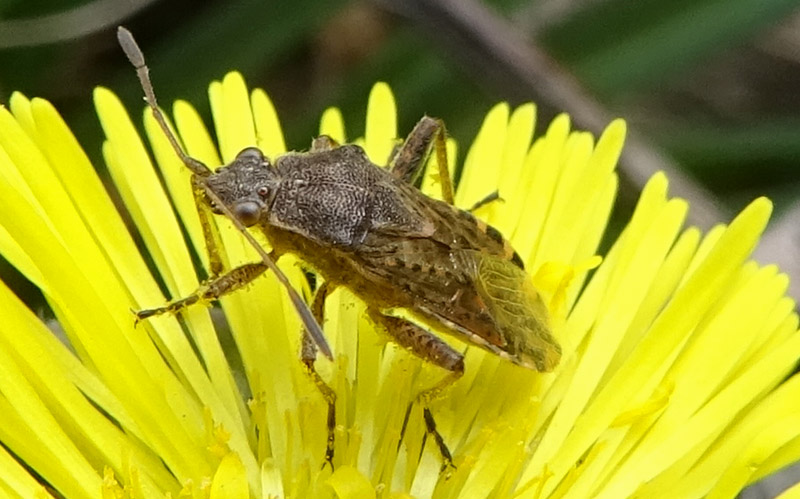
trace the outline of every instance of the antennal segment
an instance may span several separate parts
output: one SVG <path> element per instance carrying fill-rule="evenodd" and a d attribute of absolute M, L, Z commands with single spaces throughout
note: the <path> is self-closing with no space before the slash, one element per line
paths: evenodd
<path fill-rule="evenodd" d="M 130 31 L 120 25 L 117 32 L 118 42 L 135 69 L 145 95 L 145 99 L 159 125 L 176 153 L 183 163 L 197 176 L 206 177 L 213 173 L 211 169 L 201 162 L 187 155 L 178 143 L 177 139 L 169 128 L 161 111 L 158 107 L 156 98 L 149 75 L 149 71 L 142 52 Z"/>

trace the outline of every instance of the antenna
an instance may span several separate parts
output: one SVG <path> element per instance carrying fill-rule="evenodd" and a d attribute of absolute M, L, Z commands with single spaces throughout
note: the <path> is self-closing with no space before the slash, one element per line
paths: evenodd
<path fill-rule="evenodd" d="M 286 289 L 293 304 L 306 330 L 324 355 L 329 359 L 333 360 L 332 352 L 319 325 L 307 305 L 291 285 L 287 277 L 277 266 L 269 255 L 242 223 L 222 201 L 216 193 L 208 187 L 205 182 L 199 181 L 208 196 L 222 213 L 230 219 L 234 225 L 254 248 L 267 266 L 276 276 L 280 282 Z M 145 99 L 154 116 L 176 153 L 184 164 L 197 176 L 201 178 L 206 178 L 214 172 L 201 162 L 187 155 L 183 150 L 167 124 L 165 119 L 158 106 L 146 63 L 143 54 L 129 30 L 119 26 L 117 36 L 120 45 L 131 63 L 135 68 L 145 95 Z"/>
<path fill-rule="evenodd" d="M 120 25 L 117 31 L 118 42 L 129 60 L 136 70 L 142 88 L 145 94 L 145 99 L 159 125 L 163 131 L 177 155 L 188 168 L 197 176 L 206 177 L 213 173 L 211 169 L 201 162 L 187 155 L 183 150 L 170 130 L 162 113 L 158 106 L 155 94 L 149 76 L 149 71 L 142 52 L 130 31 Z"/>
<path fill-rule="evenodd" d="M 287 277 L 277 266 L 269 255 L 242 223 L 222 201 L 215 192 L 206 186 L 205 191 L 209 197 L 223 213 L 232 221 L 234 225 L 254 248 L 262 259 L 286 289 L 293 304 L 304 326 L 321 351 L 329 360 L 333 360 L 333 355 L 322 330 L 307 305 L 291 285 Z"/>

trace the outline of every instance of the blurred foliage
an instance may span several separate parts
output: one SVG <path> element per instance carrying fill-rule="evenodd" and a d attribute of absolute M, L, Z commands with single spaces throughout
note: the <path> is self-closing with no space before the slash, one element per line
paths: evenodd
<path fill-rule="evenodd" d="M 757 193 L 776 197 L 779 208 L 797 200 L 800 189 L 800 99 L 796 90 L 800 81 L 800 38 L 781 39 L 774 33 L 793 18 L 798 0 L 549 0 L 492 0 L 484 3 L 514 23 L 535 40 L 613 114 L 624 116 L 733 209 Z M 210 122 L 206 93 L 208 82 L 235 68 L 241 71 L 250 85 L 267 89 L 284 123 L 289 148 L 305 149 L 316 132 L 320 112 L 330 104 L 342 108 L 350 138 L 362 134 L 364 106 L 371 85 L 379 79 L 391 83 L 400 107 L 400 134 L 406 133 L 423 113 L 444 118 L 451 132 L 463 145 L 470 141 L 489 107 L 509 98 L 502 85 L 476 67 L 461 63 L 424 31 L 366 1 L 296 0 L 292 2 L 254 0 L 150 1 L 133 16 L 118 20 L 134 32 L 148 59 L 159 99 L 164 108 L 177 98 L 189 99 Z M 91 102 L 91 88 L 102 84 L 117 91 L 131 110 L 142 109 L 141 92 L 130 66 L 116 45 L 113 25 L 77 39 L 55 44 L 35 45 L 40 34 L 31 28 L 24 47 L 0 47 L 0 100 L 5 101 L 14 89 L 55 102 L 99 168 L 102 135 Z M 69 0 L 33 2 L 6 0 L 0 3 L 0 23 L 69 11 L 92 2 Z"/>
<path fill-rule="evenodd" d="M 796 0 L 675 0 L 668 2 L 661 0 L 641 0 L 634 2 L 623 0 L 609 0 L 582 11 L 560 25 L 547 30 L 543 41 L 557 59 L 570 67 L 581 81 L 600 95 L 612 100 L 634 91 L 656 91 L 672 78 L 678 78 L 726 48 L 742 44 L 761 33 L 788 14 L 799 4 Z"/>
<path fill-rule="evenodd" d="M 508 98 L 498 86 L 481 78 L 480 68 L 463 67 L 416 28 L 400 21 L 368 2 L 302 0 L 287 2 L 253 0 L 153 2 L 132 18 L 119 20 L 135 32 L 148 58 L 162 105 L 180 97 L 194 102 L 207 117 L 206 83 L 234 68 L 243 72 L 250 85 L 266 87 L 284 120 L 290 147 L 304 148 L 314 132 L 322 107 L 332 104 L 342 107 L 352 137 L 362 132 L 364 100 L 374 80 L 389 81 L 401 106 L 401 131 L 408 130 L 423 112 L 444 117 L 455 137 L 466 142 L 479 125 L 483 113 L 495 102 Z M 663 121 L 649 111 L 639 125 L 711 189 L 725 196 L 757 185 L 766 190 L 800 182 L 796 156 L 800 103 L 762 114 L 751 109 L 737 117 L 736 106 L 758 94 L 760 88 L 747 88 L 727 112 L 707 108 L 701 97 L 685 95 L 699 72 L 713 71 L 715 58 L 758 43 L 776 24 L 790 16 L 799 0 L 638 0 L 590 0 L 563 2 L 568 12 L 553 19 L 536 18 L 536 39 L 606 106 L 634 121 L 648 110 L 662 111 Z M 97 84 L 112 86 L 132 107 L 139 102 L 140 91 L 109 27 L 84 38 L 60 44 L 0 49 L 0 96 L 17 89 L 54 100 L 94 157 L 98 157 L 100 134 L 91 106 L 90 89 Z M 3 19 L 29 19 L 77 8 L 88 3 L 69 0 L 30 2 L 7 0 L 0 5 Z M 521 11 L 533 16 L 559 1 L 493 0 L 489 6 L 513 21 Z M 796 63 L 786 71 L 784 91 L 793 94 L 800 71 Z M 714 87 L 701 88 L 713 98 Z"/>

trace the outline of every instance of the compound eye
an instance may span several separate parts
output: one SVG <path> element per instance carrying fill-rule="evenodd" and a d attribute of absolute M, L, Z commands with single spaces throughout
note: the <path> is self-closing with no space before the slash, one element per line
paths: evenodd
<path fill-rule="evenodd" d="M 260 208 L 258 204 L 252 201 L 249 201 L 236 204 L 232 210 L 234 214 L 244 225 L 249 227 L 258 223 L 260 216 Z"/>
<path fill-rule="evenodd" d="M 259 148 L 255 147 L 247 147 L 237 154 L 236 160 L 246 160 L 258 162 L 263 162 L 264 158 L 263 154 Z"/>

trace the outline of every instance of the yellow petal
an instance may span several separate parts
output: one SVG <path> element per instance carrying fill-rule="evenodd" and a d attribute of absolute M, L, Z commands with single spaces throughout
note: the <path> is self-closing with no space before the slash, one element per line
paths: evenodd
<path fill-rule="evenodd" d="M 508 105 L 504 103 L 495 106 L 487 115 L 480 130 L 466 156 L 462 175 L 455 197 L 456 205 L 462 208 L 468 208 L 498 189 L 499 169 L 502 159 L 500 152 L 505 145 L 510 110 Z"/>
<path fill-rule="evenodd" d="M 241 461 L 235 453 L 228 453 L 222 460 L 213 478 L 210 491 L 210 499 L 247 499 L 250 497 L 246 472 L 245 468 Z"/>
<path fill-rule="evenodd" d="M 376 497 L 374 489 L 368 480 L 359 472 L 355 468 L 348 466 L 342 466 L 337 469 L 327 481 L 328 485 L 332 487 L 336 495 L 340 499 L 367 499 Z"/>
<path fill-rule="evenodd" d="M 252 92 L 251 102 L 258 142 L 258 145 L 268 158 L 274 158 L 286 152 L 286 147 L 277 113 L 272 102 L 263 90 L 257 89 Z"/>
<path fill-rule="evenodd" d="M 337 108 L 332 107 L 327 109 L 324 111 L 320 120 L 320 126 L 319 131 L 320 135 L 327 135 L 340 144 L 346 142 L 346 136 L 344 123 L 341 111 Z"/>
<path fill-rule="evenodd" d="M 371 161 L 378 165 L 386 165 L 398 138 L 396 126 L 396 107 L 393 95 L 388 85 L 381 82 L 374 85 L 370 93 L 366 121 L 364 149 Z"/>

